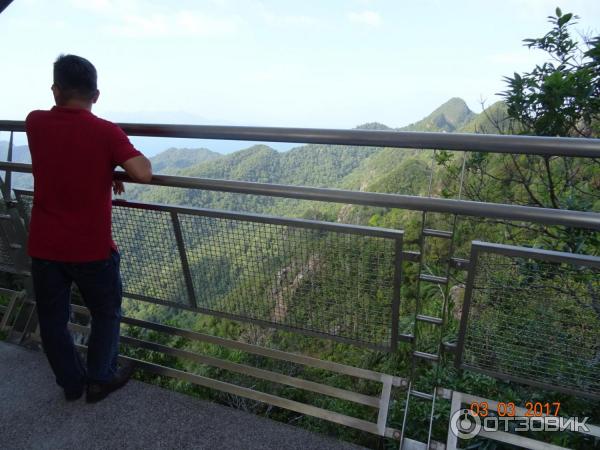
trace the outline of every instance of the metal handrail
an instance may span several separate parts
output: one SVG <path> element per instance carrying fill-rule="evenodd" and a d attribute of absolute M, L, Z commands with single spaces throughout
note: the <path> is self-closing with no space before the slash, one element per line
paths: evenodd
<path fill-rule="evenodd" d="M 164 175 L 154 175 L 149 185 L 227 192 L 299 199 L 339 203 L 406 209 L 411 210 L 454 214 L 504 220 L 510 220 L 600 230 L 600 217 L 599 213 L 481 202 L 394 194 L 376 193 L 336 189 L 261 183 Z M 4 162 L 0 161 L 0 170 L 6 170 L 31 174 L 32 169 L 30 164 Z M 116 171 L 115 178 L 122 181 L 133 182 L 124 171 Z"/>
<path fill-rule="evenodd" d="M 305 143 L 403 148 L 459 150 L 474 152 L 484 152 L 537 155 L 600 158 L 600 139 L 576 138 L 563 138 L 528 136 L 477 134 L 385 131 L 299 128 L 283 127 L 261 127 L 194 125 L 158 124 L 120 123 L 119 125 L 129 136 L 139 136 L 231 140 L 275 142 Z M 25 121 L 0 120 L 0 131 L 25 132 Z"/>

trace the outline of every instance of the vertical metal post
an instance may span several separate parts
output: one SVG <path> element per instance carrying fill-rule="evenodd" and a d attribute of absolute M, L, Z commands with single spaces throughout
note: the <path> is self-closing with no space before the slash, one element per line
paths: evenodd
<path fill-rule="evenodd" d="M 380 399 L 378 416 L 377 425 L 378 432 L 380 436 L 385 436 L 385 432 L 387 424 L 387 420 L 391 395 L 392 383 L 392 377 L 388 375 L 382 375 L 382 391 Z"/>
<path fill-rule="evenodd" d="M 402 236 L 395 239 L 394 273 L 393 280 L 392 317 L 391 330 L 391 350 L 394 351 L 397 349 L 398 339 L 400 296 L 402 277 L 402 257 L 403 243 Z"/>
<path fill-rule="evenodd" d="M 461 394 L 457 392 L 453 391 L 451 397 L 450 420 L 452 420 L 454 413 L 460 410 L 462 402 Z M 446 445 L 446 450 L 456 450 L 458 443 L 458 438 L 452 431 L 452 427 L 449 423 Z"/>
<path fill-rule="evenodd" d="M 457 349 L 455 357 L 455 364 L 457 368 L 461 367 L 467 326 L 472 294 L 477 267 L 477 263 L 479 251 L 478 245 L 474 242 L 472 242 L 467 282 L 463 300 L 460 325 L 458 335 Z"/>
<path fill-rule="evenodd" d="M 185 281 L 188 293 L 188 300 L 191 307 L 197 308 L 197 303 L 191 273 L 183 239 L 180 222 L 177 214 L 175 211 L 171 211 L 171 216 L 176 240 L 181 262 Z"/>
<path fill-rule="evenodd" d="M 11 191 L 12 185 L 11 187 L 12 172 L 8 169 L 5 174 L 5 178 L 3 187 L 3 191 L 2 193 L 4 198 L 7 202 L 11 200 Z M 9 141 L 7 155 L 7 161 L 12 163 L 13 155 L 13 136 L 14 132 L 11 131 Z"/>

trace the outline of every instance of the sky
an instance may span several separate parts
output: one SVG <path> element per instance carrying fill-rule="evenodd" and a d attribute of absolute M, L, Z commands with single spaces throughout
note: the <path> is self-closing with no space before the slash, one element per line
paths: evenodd
<path fill-rule="evenodd" d="M 475 112 L 481 112 L 481 101 L 488 105 L 500 99 L 496 94 L 504 89 L 503 76 L 530 70 L 543 56 L 522 46 L 522 39 L 542 36 L 550 29 L 546 17 L 554 12 L 558 0 L 303 0 L 183 0 L 179 1 L 121 0 L 15 0 L 0 16 L 1 67 L 0 74 L 0 119 L 22 120 L 30 110 L 51 108 L 52 63 L 61 52 L 84 56 L 97 66 L 101 95 L 93 113 L 114 121 L 136 122 L 348 128 L 376 120 L 394 128 L 415 122 L 452 97 L 462 97 Z M 600 25 L 600 0 L 560 0 L 562 12 L 573 12 L 581 16 L 577 28 L 582 34 L 598 34 Z"/>

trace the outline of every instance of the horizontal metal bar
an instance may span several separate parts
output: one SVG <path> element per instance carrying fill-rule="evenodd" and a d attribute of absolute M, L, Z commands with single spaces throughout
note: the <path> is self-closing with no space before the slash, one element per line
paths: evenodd
<path fill-rule="evenodd" d="M 286 375 L 229 361 L 205 355 L 195 353 L 155 343 L 126 336 L 121 336 L 120 339 L 124 344 L 138 348 L 142 348 L 185 359 L 262 379 L 276 383 L 287 385 L 345 400 L 377 408 L 379 408 L 380 399 L 376 397 L 366 395 Z M 69 322 L 69 328 L 78 332 L 86 334 L 90 332 L 90 328 Z"/>
<path fill-rule="evenodd" d="M 112 205 L 116 206 L 146 210 L 173 212 L 180 214 L 184 214 L 250 222 L 257 223 L 262 223 L 312 229 L 333 231 L 339 233 L 363 235 L 386 238 L 391 239 L 395 239 L 404 234 L 404 230 L 398 230 L 375 227 L 345 224 L 294 218 L 287 218 L 268 215 L 237 212 L 213 209 L 209 209 L 193 207 L 184 207 L 154 203 L 143 202 L 133 202 L 125 200 L 114 200 Z"/>
<path fill-rule="evenodd" d="M 413 351 L 412 353 L 413 357 L 432 361 L 436 361 L 440 360 L 439 355 L 426 352 L 418 351 Z"/>
<path fill-rule="evenodd" d="M 377 408 L 379 408 L 380 399 L 376 397 L 366 395 L 290 376 L 229 361 L 224 360 L 217 358 L 198 354 L 154 343 L 125 336 L 121 336 L 121 341 L 128 345 L 155 351 L 205 364 L 227 370 L 251 376 L 257 378 L 302 389 L 345 400 Z"/>
<path fill-rule="evenodd" d="M 443 322 L 442 318 L 419 314 L 416 316 L 416 320 L 433 324 L 437 325 L 441 325 Z"/>
<path fill-rule="evenodd" d="M 250 399 L 311 416 L 326 420 L 363 431 L 378 435 L 378 429 L 375 423 L 342 414 L 281 397 L 232 384 L 227 382 L 221 381 L 144 361 L 133 358 L 120 356 L 120 359 L 134 363 L 136 368 L 145 370 L 158 375 L 176 378 L 191 383 Z M 398 430 L 386 428 L 385 436 L 392 438 Z M 83 350 L 88 347 L 76 344 L 77 348 Z"/>
<path fill-rule="evenodd" d="M 488 218 L 575 227 L 600 230 L 600 213 L 512 205 L 405 195 L 376 193 L 336 189 L 281 185 L 250 182 L 160 175 L 155 175 L 149 184 L 152 185 L 269 196 L 339 203 L 375 206 Z M 27 173 L 31 173 L 31 164 L 0 162 L 0 170 L 9 170 Z M 116 171 L 115 179 L 128 182 L 133 182 L 124 172 Z"/>
<path fill-rule="evenodd" d="M 230 320 L 256 324 L 264 327 L 281 329 L 313 337 L 332 340 L 359 347 L 369 348 L 378 351 L 391 352 L 390 346 L 379 345 L 368 342 L 352 339 L 344 337 L 292 326 L 275 322 L 247 317 L 215 310 L 198 306 L 194 308 L 187 304 L 161 300 L 155 298 L 123 291 L 123 296 L 131 299 L 174 308 L 181 309 L 208 315 L 225 318 Z M 412 342 L 412 336 L 403 334 L 398 336 L 398 339 L 408 342 Z"/>
<path fill-rule="evenodd" d="M 7 295 L 11 297 L 14 296 L 23 295 L 23 291 L 17 291 L 5 288 L 0 287 L 0 295 Z"/>
<path fill-rule="evenodd" d="M 413 396 L 420 399 L 429 400 L 433 400 L 434 398 L 433 394 L 431 394 L 414 390 L 411 390 L 411 396 Z"/>
<path fill-rule="evenodd" d="M 307 128 L 224 126 L 201 125 L 118 123 L 129 136 L 165 137 L 272 142 L 309 143 L 323 144 L 404 148 L 462 150 L 460 151 L 581 157 L 600 157 L 600 140 L 596 139 L 480 134 L 383 131 L 369 130 L 317 129 Z M 21 132 L 25 131 L 24 121 L 2 120 L 0 124 L 0 131 L 12 131 Z"/>
<path fill-rule="evenodd" d="M 489 252 L 507 256 L 540 259 L 546 261 L 558 263 L 563 263 L 567 262 L 573 264 L 579 264 L 596 268 L 600 268 L 600 257 L 588 255 L 570 253 L 527 247 L 522 247 L 510 245 L 485 242 L 481 241 L 472 241 L 472 246 L 483 252 Z"/>
<path fill-rule="evenodd" d="M 197 332 L 148 321 L 127 317 L 126 316 L 121 319 L 122 323 L 148 329 L 159 332 L 180 336 L 189 339 L 205 342 L 224 347 L 243 351 L 249 353 L 322 369 L 341 374 L 383 383 L 389 375 L 378 372 L 314 358 L 298 354 L 294 354 L 278 350 L 267 348 Z M 396 387 L 402 387 L 407 386 L 407 380 L 396 376 L 392 376 L 392 385 Z M 76 312 L 89 316 L 90 314 L 87 308 L 81 305 L 71 304 L 71 308 Z"/>
<path fill-rule="evenodd" d="M 454 232 L 450 231 L 433 229 L 423 229 L 423 230 L 422 234 L 425 236 L 443 238 L 448 239 L 452 238 Z"/>
<path fill-rule="evenodd" d="M 258 355 L 313 367 L 355 377 L 379 382 L 383 382 L 384 378 L 388 375 L 366 369 L 359 368 L 329 361 L 326 361 L 306 356 L 258 346 L 183 329 L 127 317 L 123 317 L 122 322 L 127 324 L 149 329 L 156 331 L 179 336 L 189 339 L 205 342 Z M 393 386 L 400 387 L 406 385 L 406 380 L 399 377 L 393 377 Z"/>
<path fill-rule="evenodd" d="M 455 269 L 462 270 L 468 270 L 470 261 L 467 259 L 455 257 L 451 257 L 449 261 L 450 266 Z"/>
<path fill-rule="evenodd" d="M 427 274 L 421 274 L 418 278 L 422 281 L 430 282 L 438 284 L 446 284 L 449 280 L 445 277 L 438 276 Z"/>

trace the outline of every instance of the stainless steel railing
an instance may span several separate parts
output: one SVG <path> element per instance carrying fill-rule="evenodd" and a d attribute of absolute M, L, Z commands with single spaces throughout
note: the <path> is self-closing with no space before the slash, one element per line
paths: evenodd
<path fill-rule="evenodd" d="M 570 227 L 594 233 L 600 230 L 600 213 L 415 196 L 223 180 L 156 175 L 149 185 L 403 209 L 422 212 L 418 251 L 408 251 L 403 231 L 245 213 L 114 200 L 115 233 L 123 244 L 123 270 L 128 298 L 233 319 L 389 351 L 410 344 L 413 363 L 406 393 L 403 424 L 385 432 L 386 418 L 377 421 L 380 435 L 400 439 L 405 448 L 425 449 L 427 445 L 403 437 L 414 399 L 431 400 L 431 424 L 438 400 L 452 394 L 438 385 L 421 387 L 419 364 L 443 364 L 442 353 L 450 351 L 457 367 L 536 387 L 596 399 L 600 396 L 600 348 L 597 344 L 600 333 L 600 257 L 473 241 L 471 234 L 455 235 L 457 216 Z M 550 156 L 600 158 L 600 140 L 430 133 L 404 133 L 383 131 L 169 125 L 120 124 L 128 134 L 142 136 L 226 139 L 421 148 Z M 457 342 L 437 346 L 422 338 L 421 326 L 438 328 L 441 337 L 455 332 Z M 449 230 L 429 229 L 426 216 L 433 212 L 454 218 Z M 31 191 L 15 190 L 21 215 L 27 219 Z M 0 171 L 29 173 L 31 165 L 0 161 Z M 0 131 L 23 132 L 24 122 L 0 121 Z M 428 263 L 431 249 L 441 252 L 435 271 Z M 471 250 L 469 259 L 455 258 L 458 244 Z M 449 300 L 451 288 L 464 289 L 464 305 L 458 297 Z M 174 350 L 151 344 L 143 345 L 173 355 Z M 432 291 L 441 292 L 441 299 L 428 306 Z M 402 278 L 403 267 L 412 265 L 413 276 Z M 175 264 L 175 272 L 166 270 L 165 255 Z M 116 172 L 115 178 L 131 182 L 125 173 Z M 469 395 L 455 392 L 454 404 Z M 338 418 L 337 422 L 356 427 L 352 420 Z M 374 432 L 373 425 L 361 424 L 357 428 Z M 319 275 L 336 282 L 322 284 Z M 317 288 L 329 284 L 326 296 Z M 226 265 L 232 261 L 244 261 L 233 267 Z M 411 299 L 401 297 L 405 287 Z M 219 288 L 216 281 L 230 280 Z M 388 402 L 390 385 L 384 386 Z M 248 236 L 254 236 L 253 244 L 248 246 Z M 459 308 L 450 312 L 451 301 Z M 2 248 L 11 249 L 9 240 Z"/>
<path fill-rule="evenodd" d="M 413 132 L 325 129 L 268 127 L 152 124 L 120 123 L 119 125 L 129 136 L 167 137 L 255 141 L 305 143 L 403 148 L 461 150 L 472 152 L 482 152 L 579 157 L 600 157 L 600 140 L 594 139 L 475 134 Z M 25 123 L 22 121 L 0 120 L 0 131 L 25 132 Z"/>
<path fill-rule="evenodd" d="M 558 225 L 596 230 L 600 230 L 600 214 L 589 212 L 491 203 L 394 194 L 375 193 L 336 189 L 271 184 L 241 181 L 209 179 L 163 175 L 155 175 L 149 185 L 205 190 L 298 199 L 405 209 L 411 210 L 508 220 L 514 220 L 551 225 Z M 0 170 L 25 173 L 31 173 L 31 164 L 0 162 Z M 122 181 L 133 182 L 123 171 L 116 171 L 115 178 Z"/>

